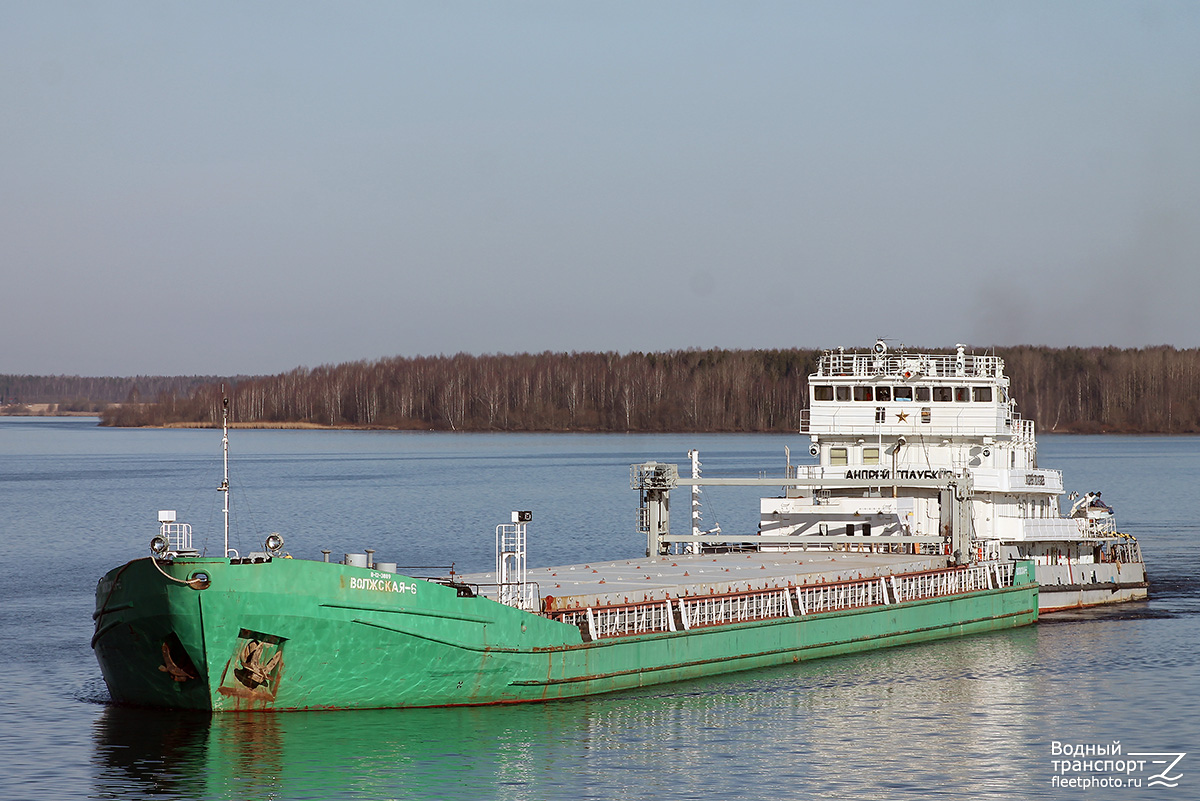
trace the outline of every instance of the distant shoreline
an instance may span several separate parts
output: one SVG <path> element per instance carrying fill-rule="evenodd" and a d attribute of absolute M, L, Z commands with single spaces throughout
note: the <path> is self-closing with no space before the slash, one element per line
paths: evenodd
<path fill-rule="evenodd" d="M 46 403 L 32 403 L 28 404 L 8 404 L 0 407 L 0 416 L 19 417 L 29 417 L 33 416 L 44 417 L 100 417 L 100 411 L 61 411 L 56 408 L 58 404 Z"/>
<path fill-rule="evenodd" d="M 469 434 L 702 434 L 783 434 L 804 435 L 799 431 L 731 431 L 709 430 L 647 431 L 601 431 L 593 429 L 515 430 L 487 429 L 446 429 L 403 427 L 341 425 L 329 425 L 297 421 L 293 422 L 230 422 L 228 428 L 243 430 L 316 430 L 339 431 L 378 431 Z M 1197 436 L 1196 432 L 1182 432 L 1176 433 L 1126 430 L 1086 431 L 1064 429 L 1056 431 L 1041 431 L 1047 435 L 1153 436 Z M 114 428 L 217 430 L 221 428 L 220 424 L 193 422 L 177 422 L 158 425 L 126 426 L 107 426 Z M 31 411 L 14 414 L 0 409 L 0 417 L 99 417 L 98 413 L 82 412 L 51 412 Z"/>
<path fill-rule="evenodd" d="M 101 378 L 93 377 L 0 375 L 0 415 L 100 415 L 102 425 L 118 427 L 201 427 L 220 422 L 222 400 L 228 398 L 230 417 L 249 428 L 363 430 L 573 432 L 790 432 L 801 428 L 810 386 L 822 351 L 798 348 L 739 350 L 713 348 L 643 353 L 591 352 L 394 357 L 293 370 L 275 375 L 226 377 L 200 376 Z M 1046 433 L 1109 434 L 1200 433 L 1200 349 L 1024 346 L 989 349 L 1004 361 L 1010 397 L 1021 399 L 1020 415 Z"/>
<path fill-rule="evenodd" d="M 345 424 L 331 425 L 300 421 L 279 422 L 230 422 L 228 428 L 246 430 L 319 430 L 342 431 L 402 431 L 466 433 L 580 434 L 604 433 L 627 434 L 665 433 L 670 434 L 718 434 L 722 433 L 743 434 L 802 434 L 798 431 L 730 431 L 697 429 L 670 431 L 603 431 L 585 428 L 563 429 L 479 429 L 469 428 L 455 429 L 374 425 L 366 426 Z M 0 406 L 0 417 L 101 417 L 98 411 L 65 411 L 51 410 L 58 404 L 35 403 Z M 1198 432 L 1168 432 L 1113 429 L 1107 430 L 1084 430 L 1064 428 L 1060 430 L 1041 430 L 1042 434 L 1079 435 L 1182 436 L 1195 436 Z M 110 426 L 151 429 L 219 429 L 221 425 L 207 422 L 172 422 L 158 425 L 124 426 Z"/>
<path fill-rule="evenodd" d="M 236 422 L 229 423 L 229 429 L 265 429 L 342 430 L 372 430 L 370 429 L 351 426 L 332 426 L 299 421 L 297 422 L 256 422 L 252 423 Z M 222 427 L 218 424 L 190 422 L 177 422 L 160 425 L 137 426 L 143 428 L 176 429 L 218 429 Z"/>

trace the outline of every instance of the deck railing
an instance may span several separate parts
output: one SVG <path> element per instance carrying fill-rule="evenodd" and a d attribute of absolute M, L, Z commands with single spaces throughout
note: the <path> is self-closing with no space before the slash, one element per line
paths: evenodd
<path fill-rule="evenodd" d="M 551 618 L 580 628 L 586 641 L 651 633 L 671 632 L 753 621 L 802 616 L 893 604 L 1012 586 L 1016 567 L 1010 562 L 991 562 L 965 567 L 844 582 L 794 586 L 703 596 L 689 596 L 643 603 L 594 607 L 552 613 Z"/>
<path fill-rule="evenodd" d="M 1085 537 L 1107 537 L 1114 536 L 1117 532 L 1115 517 L 1111 516 L 1096 518 L 1073 518 L 1078 526 L 1080 530 L 1081 535 Z"/>
<path fill-rule="evenodd" d="M 169 545 L 167 550 L 176 553 L 186 554 L 195 552 L 192 543 L 192 526 L 186 523 L 163 521 L 161 525 L 161 533 L 167 540 Z"/>
<path fill-rule="evenodd" d="M 782 588 L 764 592 L 678 599 L 678 604 L 682 612 L 682 620 L 686 629 L 690 628 L 789 616 L 795 614 L 788 589 Z"/>
<path fill-rule="evenodd" d="M 871 353 L 831 351 L 824 353 L 818 366 L 817 374 L 824 377 L 839 376 L 872 377 L 888 375 L 907 376 L 997 378 L 1003 376 L 1003 360 L 996 356 L 989 356 L 945 354 L 914 354 L 900 353 L 881 355 Z"/>
<path fill-rule="evenodd" d="M 1143 562 L 1138 541 L 1131 536 L 1121 541 L 1110 544 L 1105 555 L 1105 561 L 1126 564 Z"/>
<path fill-rule="evenodd" d="M 1035 441 L 1035 421 L 1021 418 L 1020 415 L 1014 415 L 1011 422 L 1014 439 L 1018 442 L 1023 442 L 1027 443 Z"/>
<path fill-rule="evenodd" d="M 890 577 L 896 599 L 901 602 L 978 591 L 1012 585 L 1012 563 L 985 563 L 964 568 Z M 998 566 L 1004 566 L 1008 570 L 1001 570 Z"/>

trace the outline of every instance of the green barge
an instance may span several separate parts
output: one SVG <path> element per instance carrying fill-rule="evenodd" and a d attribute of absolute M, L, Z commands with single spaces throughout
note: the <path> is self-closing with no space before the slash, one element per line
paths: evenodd
<path fill-rule="evenodd" d="M 277 534 L 267 537 L 261 552 L 241 556 L 227 547 L 220 558 L 193 549 L 190 527 L 165 510 L 149 556 L 110 570 L 97 584 L 92 645 L 114 703 L 216 712 L 419 707 L 521 703 L 574 698 L 836 655 L 1029 625 L 1038 618 L 1038 589 L 1030 561 L 976 561 L 968 517 L 953 501 L 963 495 L 949 482 L 945 534 L 867 539 L 832 534 L 821 541 L 759 534 L 732 537 L 701 530 L 695 494 L 692 535 L 670 534 L 669 492 L 677 486 L 724 483 L 698 477 L 698 459 L 693 452 L 693 479 L 681 479 L 676 466 L 651 462 L 631 467 L 631 485 L 640 492 L 639 530 L 648 537 L 644 559 L 531 569 L 525 564 L 529 512 L 513 512 L 512 522 L 496 528 L 496 569 L 492 574 L 411 576 L 366 554 L 349 554 L 339 562 L 291 559 Z M 229 483 L 226 433 L 225 509 L 228 522 Z M 767 479 L 732 479 L 725 483 L 776 483 Z"/>
<path fill-rule="evenodd" d="M 534 610 L 500 602 L 468 576 L 439 579 L 417 578 L 369 567 L 270 556 L 240 559 L 182 556 L 138 559 L 109 572 L 98 584 L 93 646 L 115 703 L 215 711 L 386 708 L 510 703 L 572 698 L 834 655 L 1021 626 L 1037 620 L 1038 592 L 1029 563 L 992 563 L 938 568 L 934 558 L 895 554 L 730 552 L 668 555 L 620 563 L 540 569 Z M 596 583 L 586 586 L 545 592 L 551 580 L 574 572 Z"/>

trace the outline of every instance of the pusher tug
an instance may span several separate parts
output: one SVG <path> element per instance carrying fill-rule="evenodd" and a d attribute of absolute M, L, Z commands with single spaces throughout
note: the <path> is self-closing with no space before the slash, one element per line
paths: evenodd
<path fill-rule="evenodd" d="M 795 469 L 797 481 L 781 497 L 762 499 L 760 531 L 764 539 L 781 534 L 812 549 L 824 541 L 855 542 L 865 549 L 887 548 L 897 535 L 924 537 L 931 543 L 943 541 L 952 524 L 970 532 L 954 548 L 968 548 L 972 559 L 986 562 L 997 559 L 1034 562 L 1042 613 L 1146 599 L 1148 589 L 1145 567 L 1136 538 L 1117 531 L 1113 514 L 1098 492 L 1070 496 L 1075 503 L 1065 517 L 1059 510 L 1059 496 L 1064 493 L 1062 472 L 1038 467 L 1034 421 L 1021 419 L 1011 398 L 1003 360 L 993 355 L 969 355 L 961 345 L 954 354 L 891 352 L 881 339 L 870 352 L 826 351 L 809 380 L 810 405 L 801 430 L 811 435 L 810 452 L 820 463 Z"/>
<path fill-rule="evenodd" d="M 865 547 L 863 538 L 826 537 L 819 550 L 803 550 L 808 539 L 776 532 L 730 537 L 709 531 L 676 536 L 669 529 L 669 496 L 675 487 L 723 484 L 798 485 L 795 479 L 699 479 L 696 456 L 692 478 L 681 478 L 676 465 L 651 462 L 631 466 L 631 483 L 642 499 L 638 527 L 648 538 L 645 558 L 529 570 L 525 544 L 531 513 L 519 512 L 496 530 L 496 571 L 488 574 L 424 577 L 401 574 L 393 563 L 373 562 L 371 554 L 348 554 L 341 563 L 286 558 L 278 535 L 269 536 L 262 552 L 243 557 L 229 550 L 217 558 L 194 550 L 190 526 L 163 511 L 150 555 L 109 571 L 97 585 L 93 647 L 114 703 L 214 711 L 382 708 L 511 703 L 570 698 L 840 654 L 1028 625 L 1038 618 L 1038 592 L 1030 562 L 978 558 L 970 533 L 969 474 L 920 479 L 947 507 L 945 536 L 890 531 L 885 547 Z M 879 480 L 841 477 L 838 485 L 870 493 Z M 228 511 L 228 461 L 222 489 Z"/>

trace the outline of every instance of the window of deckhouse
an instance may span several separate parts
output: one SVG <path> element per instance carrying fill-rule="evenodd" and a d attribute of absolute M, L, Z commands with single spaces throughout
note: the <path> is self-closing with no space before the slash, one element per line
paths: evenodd
<path fill-rule="evenodd" d="M 876 465 L 880 463 L 880 452 L 878 447 L 864 447 L 862 453 L 862 460 L 864 465 Z"/>
<path fill-rule="evenodd" d="M 847 448 L 843 447 L 834 447 L 830 449 L 830 466 L 844 466 L 848 464 Z"/>
<path fill-rule="evenodd" d="M 875 393 L 876 397 L 876 401 L 882 402 L 891 401 L 891 387 L 881 386 L 876 388 Z"/>
<path fill-rule="evenodd" d="M 919 386 L 915 388 L 915 399 L 919 402 L 929 402 L 931 397 L 930 387 L 926 386 Z"/>
<path fill-rule="evenodd" d="M 875 423 L 886 423 L 886 407 L 876 407 L 875 416 Z"/>
<path fill-rule="evenodd" d="M 931 407 L 921 407 L 921 422 L 927 424 L 931 422 Z"/>
<path fill-rule="evenodd" d="M 934 402 L 950 402 L 953 398 L 952 388 L 943 386 L 934 386 L 932 389 L 932 397 Z"/>
<path fill-rule="evenodd" d="M 913 388 L 908 386 L 899 386 L 894 388 L 893 393 L 893 397 L 895 401 L 907 401 L 911 402 L 913 399 Z"/>
<path fill-rule="evenodd" d="M 973 400 L 976 402 L 992 402 L 992 389 L 993 388 L 986 386 L 972 388 L 973 396 Z"/>
<path fill-rule="evenodd" d="M 855 401 L 873 401 L 873 387 L 857 386 L 853 387 L 853 396 Z"/>
<path fill-rule="evenodd" d="M 835 389 L 837 401 L 851 401 L 851 388 L 848 386 L 836 386 Z"/>
<path fill-rule="evenodd" d="M 833 387 L 830 385 L 813 385 L 813 401 L 832 401 L 834 398 Z"/>
<path fill-rule="evenodd" d="M 970 392 L 968 387 L 954 387 L 954 400 L 957 402 L 970 402 Z"/>

